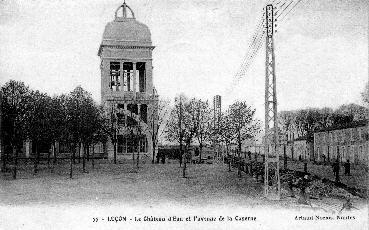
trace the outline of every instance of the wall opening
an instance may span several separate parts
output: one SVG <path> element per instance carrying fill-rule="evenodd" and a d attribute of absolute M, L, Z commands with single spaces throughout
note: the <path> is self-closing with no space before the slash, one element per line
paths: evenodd
<path fill-rule="evenodd" d="M 124 64 L 123 62 L 123 90 L 126 91 L 133 91 L 133 63 L 129 62 L 125 62 Z"/>
<path fill-rule="evenodd" d="M 110 62 L 110 88 L 114 91 L 119 91 L 121 90 L 120 73 L 120 63 L 118 62 Z"/>
<path fill-rule="evenodd" d="M 137 73 L 138 79 L 138 84 L 139 92 L 145 92 L 146 90 L 146 74 L 145 63 L 143 62 L 138 62 L 137 65 L 137 69 L 138 75 Z"/>
<path fill-rule="evenodd" d="M 143 120 L 146 124 L 147 122 L 147 105 L 145 104 L 141 104 L 140 108 L 140 112 L 141 120 Z"/>

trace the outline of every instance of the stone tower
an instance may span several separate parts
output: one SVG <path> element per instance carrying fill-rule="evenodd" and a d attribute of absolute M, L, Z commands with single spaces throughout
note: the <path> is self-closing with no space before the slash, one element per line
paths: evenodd
<path fill-rule="evenodd" d="M 152 53 L 153 49 L 150 30 L 147 26 L 137 21 L 131 8 L 125 2 L 115 10 L 115 17 L 113 21 L 108 23 L 105 28 L 102 41 L 98 53 L 101 59 L 101 101 L 108 116 L 111 117 L 111 125 L 116 131 L 114 135 L 116 140 L 109 138 L 107 145 L 108 159 L 114 159 L 114 148 L 118 158 L 129 158 L 134 153 L 140 152 L 142 155 L 148 157 L 153 156 L 153 149 L 157 126 L 157 114 L 158 96 L 153 85 L 153 78 Z"/>

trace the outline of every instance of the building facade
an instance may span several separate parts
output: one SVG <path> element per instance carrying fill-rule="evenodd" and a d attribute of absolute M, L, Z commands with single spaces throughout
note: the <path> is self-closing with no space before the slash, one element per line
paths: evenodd
<path fill-rule="evenodd" d="M 309 141 L 307 137 L 305 136 L 301 137 L 300 137 L 293 140 L 293 150 L 291 147 L 288 155 L 291 159 L 300 160 L 309 160 L 311 159 L 311 155 L 313 152 L 313 142 Z"/>
<path fill-rule="evenodd" d="M 157 126 L 157 114 L 158 96 L 153 85 L 153 77 L 152 54 L 153 49 L 150 30 L 147 26 L 136 20 L 134 13 L 130 7 L 124 2 L 115 12 L 115 16 L 114 20 L 106 25 L 98 54 L 101 59 L 101 101 L 105 111 L 111 119 L 112 126 L 115 130 L 115 141 L 110 138 L 106 146 L 106 150 L 108 154 L 108 158 L 112 159 L 115 151 L 117 154 L 117 158 L 128 157 L 133 153 L 139 152 L 148 156 L 152 154 Z"/>
<path fill-rule="evenodd" d="M 368 164 L 368 153 L 369 149 L 368 144 L 368 121 L 361 121 L 359 122 L 355 122 L 344 126 L 338 127 L 332 127 L 327 129 L 314 132 L 314 156 L 317 161 L 333 161 L 337 159 L 341 162 L 345 162 L 348 160 L 352 163 L 361 163 Z"/>

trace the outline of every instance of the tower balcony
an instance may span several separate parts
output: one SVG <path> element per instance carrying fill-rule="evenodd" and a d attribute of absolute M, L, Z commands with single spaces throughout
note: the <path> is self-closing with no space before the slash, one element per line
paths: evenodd
<path fill-rule="evenodd" d="M 109 94 L 105 95 L 105 100 L 108 101 L 123 101 L 128 102 L 135 101 L 146 102 L 157 101 L 159 96 L 155 94 L 150 94 L 146 92 L 138 92 L 134 93 L 133 91 L 128 91 L 130 92 L 110 92 Z"/>

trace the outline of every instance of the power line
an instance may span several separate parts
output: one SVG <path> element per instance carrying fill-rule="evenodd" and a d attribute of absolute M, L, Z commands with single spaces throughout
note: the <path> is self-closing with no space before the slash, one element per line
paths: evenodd
<path fill-rule="evenodd" d="M 246 63 L 246 62 L 250 60 L 250 54 L 258 44 L 258 43 L 260 39 L 260 35 L 261 35 L 263 30 L 264 30 L 263 26 L 264 24 L 264 20 L 266 19 L 262 19 L 260 22 L 258 27 L 256 31 L 255 29 L 254 35 L 252 41 L 249 46 L 245 56 L 243 60 L 240 68 L 237 72 L 236 75 L 240 72 L 242 71 L 243 67 Z"/>
<path fill-rule="evenodd" d="M 252 63 L 252 60 L 253 62 L 255 56 L 259 50 L 262 44 L 263 38 L 265 38 L 265 33 L 263 32 L 258 38 L 258 40 L 256 46 L 253 47 L 251 55 L 249 56 L 248 57 L 247 61 L 242 64 L 240 69 L 236 74 L 231 86 L 230 90 L 234 89 L 233 88 L 245 74 Z"/>
<path fill-rule="evenodd" d="M 243 76 L 244 76 L 260 48 L 262 43 L 263 38 L 265 38 L 265 12 L 263 12 L 262 17 L 259 22 L 256 28 L 245 55 L 242 61 L 239 69 L 234 76 L 231 87 L 227 91 L 228 94 L 239 81 Z M 281 8 L 276 11 L 276 19 L 282 16 L 281 22 L 302 0 L 297 0 L 295 3 L 295 0 L 273 0 L 272 4 L 277 1 L 276 5 L 283 3 L 279 7 Z"/>
<path fill-rule="evenodd" d="M 251 41 L 248 47 L 248 50 L 242 62 L 243 63 L 247 57 L 248 53 L 249 55 L 250 50 L 255 43 L 255 41 L 259 35 L 260 34 L 260 30 L 262 29 L 265 18 L 264 20 L 264 13 L 263 15 L 257 26 L 256 31 L 255 29 L 252 39 L 252 43 Z"/>
<path fill-rule="evenodd" d="M 253 48 L 250 55 L 249 54 L 247 61 L 242 64 L 240 70 L 236 73 L 235 77 L 237 77 L 239 78 L 243 76 L 247 69 L 250 64 L 250 63 L 253 59 L 255 54 L 258 49 L 260 42 L 261 44 L 262 36 L 259 36 L 258 41 L 256 46 L 254 47 Z"/>
<path fill-rule="evenodd" d="M 303 0 L 298 0 L 294 6 L 281 18 L 280 22 L 283 21 L 284 18 L 288 15 L 289 15 L 289 13 Z M 277 18 L 278 20 L 279 15 Z"/>
<path fill-rule="evenodd" d="M 248 64 L 252 61 L 255 54 L 258 50 L 258 48 L 260 45 L 262 41 L 264 33 L 261 34 L 260 33 L 257 39 L 256 45 L 254 47 L 253 45 L 253 50 L 251 55 L 249 59 L 247 59 L 247 63 L 246 61 L 243 66 L 246 67 L 247 67 Z M 241 73 L 240 74 L 245 72 L 246 70 L 245 68 L 241 68 L 239 72 L 237 73 Z"/>
<path fill-rule="evenodd" d="M 290 1 L 286 6 L 287 1 L 288 0 L 285 0 L 283 4 L 282 3 L 281 8 L 285 5 L 286 5 L 283 9 L 278 9 L 276 12 L 276 18 L 277 18 L 282 14 L 283 14 L 284 11 L 292 4 L 294 0 L 290 0 Z"/>

